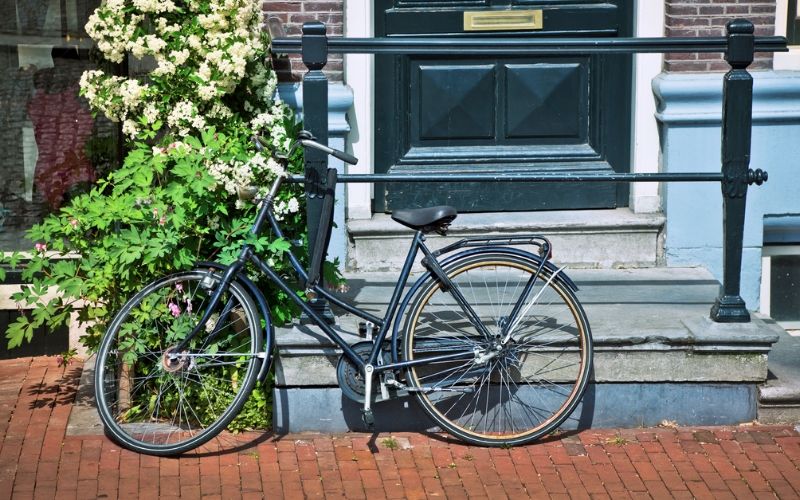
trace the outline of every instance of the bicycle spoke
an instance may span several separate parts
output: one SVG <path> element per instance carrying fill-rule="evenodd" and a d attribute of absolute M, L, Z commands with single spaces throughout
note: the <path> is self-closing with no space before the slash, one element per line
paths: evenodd
<path fill-rule="evenodd" d="M 260 329 L 254 304 L 239 285 L 233 284 L 225 291 L 218 312 L 227 303 L 230 316 L 220 321 L 215 311 L 209 321 L 216 336 L 213 343 L 208 342 L 208 331 L 203 328 L 182 353 L 168 350 L 186 337 L 210 304 L 210 292 L 199 285 L 208 272 L 187 272 L 156 283 L 123 307 L 103 343 L 98 355 L 97 396 L 103 420 L 115 437 L 138 451 L 167 455 L 187 450 L 205 442 L 234 417 L 255 381 L 258 358 L 262 357 L 260 345 Z M 118 376 L 111 367 L 120 365 L 129 353 L 135 353 Z"/>
<path fill-rule="evenodd" d="M 590 340 L 586 326 L 572 297 L 553 273 L 545 269 L 531 289 L 518 314 L 504 336 L 500 335 L 503 321 L 507 321 L 531 278 L 540 268 L 539 261 L 532 258 L 493 254 L 487 251 L 454 262 L 446 271 L 494 338 L 486 338 L 459 327 L 469 324 L 457 303 L 434 283 L 421 292 L 408 318 L 405 354 L 409 359 L 423 359 L 437 352 L 452 351 L 459 345 L 471 348 L 475 355 L 460 362 L 433 362 L 409 368 L 409 385 L 424 388 L 415 395 L 438 423 L 460 437 L 477 444 L 496 444 L 508 442 L 525 442 L 545 434 L 569 415 L 583 390 L 590 369 L 584 353 Z M 440 347 L 430 343 L 445 338 Z M 460 344 L 455 338 L 469 342 Z"/>

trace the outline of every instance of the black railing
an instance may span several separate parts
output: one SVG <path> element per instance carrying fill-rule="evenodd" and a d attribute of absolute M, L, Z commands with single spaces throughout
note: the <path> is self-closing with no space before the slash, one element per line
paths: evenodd
<path fill-rule="evenodd" d="M 723 197 L 723 273 L 722 289 L 711 310 L 711 319 L 717 322 L 749 322 L 750 316 L 740 293 L 740 281 L 747 186 L 767 181 L 767 172 L 749 169 L 752 116 L 752 77 L 746 69 L 753 61 L 755 52 L 787 51 L 785 37 L 754 36 L 753 23 L 737 18 L 726 25 L 726 37 L 670 38 L 435 38 L 417 37 L 357 38 L 327 38 L 325 25 L 317 22 L 305 23 L 301 38 L 273 38 L 272 51 L 278 54 L 300 53 L 308 70 L 303 79 L 304 125 L 324 145 L 328 139 L 328 81 L 322 70 L 327 62 L 328 53 L 408 54 L 427 55 L 459 53 L 468 55 L 612 54 L 683 52 L 723 52 L 731 68 L 723 78 L 721 171 L 717 173 L 673 173 L 545 174 L 510 173 L 460 174 L 347 174 L 338 176 L 338 182 L 498 182 L 502 181 L 549 182 L 721 182 Z M 291 180 L 306 183 L 309 246 L 325 239 L 317 238 L 327 160 L 326 153 L 311 149 L 306 152 L 306 175 Z M 316 307 L 324 309 L 326 304 L 319 302 Z"/>

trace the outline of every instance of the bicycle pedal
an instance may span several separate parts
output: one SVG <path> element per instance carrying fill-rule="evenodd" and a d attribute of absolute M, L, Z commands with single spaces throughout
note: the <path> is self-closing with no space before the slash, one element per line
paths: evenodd
<path fill-rule="evenodd" d="M 372 410 L 362 410 L 362 420 L 369 429 L 373 429 L 375 425 L 375 421 L 374 416 Z"/>

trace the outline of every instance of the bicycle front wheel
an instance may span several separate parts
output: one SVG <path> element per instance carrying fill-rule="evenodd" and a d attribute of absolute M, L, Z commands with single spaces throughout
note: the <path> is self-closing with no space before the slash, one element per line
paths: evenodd
<path fill-rule="evenodd" d="M 219 433 L 238 413 L 253 387 L 261 361 L 259 357 L 262 341 L 257 310 L 252 299 L 241 285 L 235 282 L 224 292 L 209 320 L 185 348 L 179 350 L 175 347 L 188 335 L 201 319 L 220 280 L 220 275 L 210 271 L 190 271 L 169 276 L 150 284 L 125 304 L 104 336 L 97 357 L 95 377 L 95 395 L 101 419 L 112 437 L 128 448 L 138 452 L 157 455 L 172 455 L 187 451 L 203 444 Z"/>
<path fill-rule="evenodd" d="M 592 353 L 591 335 L 585 313 L 572 291 L 545 268 L 539 276 L 529 294 L 520 301 L 526 284 L 538 269 L 539 259 L 530 254 L 487 251 L 457 259 L 444 270 L 476 314 L 471 320 L 451 293 L 435 278 L 421 288 L 406 320 L 404 350 L 405 360 L 431 360 L 425 364 L 413 366 L 407 370 L 407 382 L 428 414 L 445 430 L 470 443 L 487 446 L 516 445 L 532 441 L 551 432 L 564 422 L 579 403 L 590 376 Z M 510 317 L 518 301 L 520 305 L 516 319 Z M 482 323 L 486 332 L 474 326 L 476 318 Z"/>

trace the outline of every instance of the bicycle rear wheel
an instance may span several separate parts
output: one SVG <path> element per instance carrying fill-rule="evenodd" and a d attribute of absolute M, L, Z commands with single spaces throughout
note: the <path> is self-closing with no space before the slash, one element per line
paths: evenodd
<path fill-rule="evenodd" d="M 201 445 L 217 435 L 238 413 L 252 389 L 259 369 L 262 340 L 258 313 L 252 299 L 241 285 L 235 282 L 224 292 L 209 321 L 185 349 L 177 353 L 173 348 L 190 333 L 202 316 L 220 280 L 220 276 L 210 271 L 190 271 L 169 276 L 151 283 L 124 305 L 111 324 L 102 341 L 97 357 L 95 377 L 95 395 L 101 419 L 112 437 L 128 448 L 138 452 L 157 455 L 179 454 Z"/>
<path fill-rule="evenodd" d="M 407 382 L 426 411 L 443 429 L 472 444 L 494 446 L 523 444 L 548 434 L 564 422 L 579 403 L 590 376 L 592 356 L 592 340 L 585 313 L 572 291 L 545 268 L 540 275 L 512 327 L 503 334 L 503 328 L 528 281 L 538 268 L 539 259 L 531 255 L 487 251 L 463 257 L 451 263 L 445 270 L 488 331 L 488 337 L 475 327 L 453 297 L 433 278 L 421 288 L 406 320 L 404 355 L 406 360 L 432 359 L 430 363 L 408 368 Z M 457 358 L 433 360 L 446 354 Z"/>

